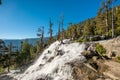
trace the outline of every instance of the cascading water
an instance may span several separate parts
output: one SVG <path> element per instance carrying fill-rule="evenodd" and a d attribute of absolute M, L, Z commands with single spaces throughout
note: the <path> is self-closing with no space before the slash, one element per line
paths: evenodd
<path fill-rule="evenodd" d="M 84 56 L 81 55 L 81 51 L 82 53 L 85 49 L 85 44 L 81 43 L 83 44 L 77 43 L 66 43 L 70 40 L 64 40 L 63 42 L 66 44 L 60 44 L 60 42 L 58 41 L 54 42 L 48 49 L 44 50 L 44 52 L 42 54 L 35 63 L 28 68 L 23 74 L 18 74 L 14 75 L 14 78 L 18 80 L 73 80 L 72 73 L 72 68 L 68 63 L 76 61 L 76 60 L 80 62 L 84 62 L 86 60 Z"/>

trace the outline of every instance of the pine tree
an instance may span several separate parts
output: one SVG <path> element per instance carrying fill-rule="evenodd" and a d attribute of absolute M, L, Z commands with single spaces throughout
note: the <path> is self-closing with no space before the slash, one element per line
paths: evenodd
<path fill-rule="evenodd" d="M 57 39 L 60 40 L 60 35 L 61 31 L 60 28 L 60 24 L 59 22 L 58 30 Z"/>
<path fill-rule="evenodd" d="M 98 35 L 105 35 L 106 31 L 105 19 L 104 14 L 98 14 L 98 16 L 96 18 L 96 29 L 95 34 Z"/>
<path fill-rule="evenodd" d="M 70 23 L 69 22 L 68 27 L 66 31 L 66 37 L 72 39 L 72 23 Z"/>
<path fill-rule="evenodd" d="M 10 72 L 11 59 L 12 49 L 12 42 L 10 42 L 8 50 L 8 61 L 7 59 L 8 63 L 7 61 L 8 65 L 8 72 Z"/>
<path fill-rule="evenodd" d="M 40 27 L 42 28 L 38 28 L 38 32 L 37 35 L 40 39 L 38 47 L 39 45 L 40 47 L 40 51 L 44 50 L 43 49 L 44 43 L 44 26 Z"/>
<path fill-rule="evenodd" d="M 91 23 L 91 31 L 92 33 L 90 34 L 95 35 L 96 27 L 96 20 L 94 19 Z"/>
<path fill-rule="evenodd" d="M 80 24 L 76 25 L 78 26 L 77 32 L 79 38 L 80 37 L 83 35 L 83 26 Z"/>
<path fill-rule="evenodd" d="M 73 35 L 72 39 L 73 38 L 74 41 L 77 37 L 78 39 L 77 27 L 77 25 L 75 23 L 72 28 Z"/>
<path fill-rule="evenodd" d="M 115 33 L 114 28 L 115 30 L 114 25 L 114 20 L 115 22 L 114 17 L 115 17 L 114 14 L 114 2 L 118 1 L 116 0 L 111 0 L 112 8 L 112 38 L 113 38 Z"/>
<path fill-rule="evenodd" d="M 64 15 L 62 15 L 61 18 L 61 30 L 62 28 L 61 35 L 61 40 L 65 39 L 64 38 Z"/>
<path fill-rule="evenodd" d="M 91 35 L 91 31 L 92 31 L 90 23 L 90 19 L 88 19 L 85 24 L 84 27 L 84 36 L 86 36 Z"/>
<path fill-rule="evenodd" d="M 21 54 L 21 58 L 23 59 L 23 63 L 27 64 L 25 63 L 29 62 L 30 58 L 31 60 L 30 49 L 31 45 L 29 43 L 27 38 L 25 41 L 23 41 Z"/>
<path fill-rule="evenodd" d="M 36 47 L 32 46 L 31 45 L 30 50 L 31 59 L 33 59 L 37 56 L 36 53 Z"/>
<path fill-rule="evenodd" d="M 49 28 L 50 26 L 48 34 L 49 33 L 50 34 L 49 43 L 50 45 L 53 41 L 53 35 L 52 37 L 53 32 L 52 28 L 53 24 L 51 20 L 51 19 L 50 17 L 50 21 L 49 24 L 50 24 Z"/>
<path fill-rule="evenodd" d="M 105 17 L 104 15 L 105 18 L 106 30 L 106 34 L 108 37 L 108 35 L 113 37 L 114 35 L 114 12 L 113 7 L 114 9 L 113 4 L 116 0 L 104 0 L 103 2 L 102 0 L 102 5 L 100 9 L 99 10 L 99 14 L 105 14 Z M 111 4 L 112 6 L 112 12 L 110 12 Z M 112 16 L 111 17 L 111 15 L 112 15 Z M 113 24 L 110 24 L 111 23 Z"/>
<path fill-rule="evenodd" d="M 115 23 L 116 25 L 115 30 L 115 34 L 116 36 L 120 35 L 120 4 L 117 8 L 116 6 L 116 19 Z"/>
<path fill-rule="evenodd" d="M 104 18 L 105 17 L 106 32 L 107 37 L 108 36 L 110 24 L 109 26 L 108 18 L 109 20 L 109 13 L 108 15 L 109 11 L 109 7 L 111 3 L 111 0 L 105 0 L 103 1 L 102 2 L 102 3 L 101 7 L 98 12 L 100 14 L 105 14 Z"/>

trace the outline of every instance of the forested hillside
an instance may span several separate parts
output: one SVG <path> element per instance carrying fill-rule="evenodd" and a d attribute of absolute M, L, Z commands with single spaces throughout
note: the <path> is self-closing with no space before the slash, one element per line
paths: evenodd
<path fill-rule="evenodd" d="M 69 25 L 66 31 L 60 33 L 65 35 L 62 36 L 65 38 L 72 38 L 74 40 L 83 41 L 89 41 L 93 40 L 89 38 L 92 37 L 93 37 L 97 35 L 97 36 L 100 35 L 98 36 L 103 38 L 101 39 L 105 39 L 115 37 L 119 35 L 120 35 L 120 5 L 116 6 L 118 7 L 113 7 L 112 9 L 111 5 L 110 7 L 111 3 L 108 4 L 104 6 L 107 6 L 107 10 L 106 7 L 102 6 L 100 7 L 103 7 L 99 9 L 98 12 L 97 16 L 94 18 L 87 19 L 86 21 L 78 23 L 79 24 L 75 24 L 69 23 Z M 85 37 L 84 38 L 84 40 L 81 39 L 81 37 Z M 87 40 L 85 40 L 86 37 Z M 95 40 L 97 40 L 96 38 Z M 99 38 L 98 40 L 100 40 Z"/>

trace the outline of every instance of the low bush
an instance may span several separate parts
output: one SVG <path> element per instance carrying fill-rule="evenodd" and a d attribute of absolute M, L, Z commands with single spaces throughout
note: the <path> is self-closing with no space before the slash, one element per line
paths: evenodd
<path fill-rule="evenodd" d="M 5 69 L 0 66 L 0 73 L 6 72 L 5 71 Z"/>
<path fill-rule="evenodd" d="M 118 56 L 117 58 L 116 56 L 116 61 L 119 62 L 120 62 L 120 56 Z"/>
<path fill-rule="evenodd" d="M 96 46 L 96 50 L 100 56 L 104 56 L 104 55 L 106 52 L 106 50 L 101 44 L 97 43 Z"/>
<path fill-rule="evenodd" d="M 14 70 L 15 68 L 14 64 L 13 66 L 12 64 L 10 67 L 11 70 Z"/>
<path fill-rule="evenodd" d="M 85 42 L 90 41 L 86 38 L 80 38 L 76 41 L 81 42 Z"/>

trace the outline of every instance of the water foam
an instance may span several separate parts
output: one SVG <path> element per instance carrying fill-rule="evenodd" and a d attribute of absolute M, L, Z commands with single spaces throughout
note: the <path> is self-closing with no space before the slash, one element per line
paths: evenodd
<path fill-rule="evenodd" d="M 42 54 L 35 63 L 28 68 L 23 74 L 18 74 L 13 77 L 19 80 L 35 80 L 39 79 L 58 80 L 73 80 L 72 73 L 72 67 L 69 65 L 66 64 L 74 61 L 76 61 L 76 60 L 81 62 L 85 60 L 85 57 L 81 55 L 81 51 L 82 53 L 85 49 L 85 44 L 81 43 L 83 44 L 77 43 L 66 43 L 69 41 L 65 40 L 64 39 L 65 44 L 60 44 L 60 42 L 58 41 L 54 42 L 50 47 L 45 50 L 44 51 Z"/>

